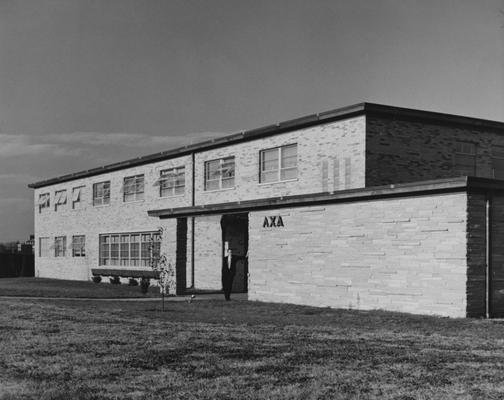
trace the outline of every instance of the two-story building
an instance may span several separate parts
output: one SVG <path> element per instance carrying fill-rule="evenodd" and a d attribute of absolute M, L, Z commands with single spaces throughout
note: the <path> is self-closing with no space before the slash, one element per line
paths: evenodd
<path fill-rule="evenodd" d="M 500 316 L 504 314 L 504 247 L 500 246 L 504 232 L 504 168 L 504 123 L 366 103 L 362 103 L 127 161 L 34 183 L 35 215 L 36 276 L 88 280 L 93 275 L 132 277 L 149 276 L 150 242 L 159 240 L 157 230 L 162 227 L 161 251 L 176 269 L 178 293 L 188 289 L 221 289 L 221 264 L 226 245 L 237 254 L 249 257 L 239 265 L 232 289 L 248 293 L 249 299 L 359 309 L 380 309 L 450 316 Z"/>

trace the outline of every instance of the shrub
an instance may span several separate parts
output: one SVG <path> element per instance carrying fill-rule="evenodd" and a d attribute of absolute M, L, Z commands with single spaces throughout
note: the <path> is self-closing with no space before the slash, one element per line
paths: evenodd
<path fill-rule="evenodd" d="M 150 285 L 150 279 L 148 278 L 142 277 L 140 284 L 140 288 L 142 293 L 145 294 L 148 292 L 148 289 Z"/>
<path fill-rule="evenodd" d="M 102 279 L 101 276 L 93 276 L 92 279 L 93 282 L 96 283 L 100 283 Z"/>
<path fill-rule="evenodd" d="M 138 281 L 136 279 L 132 278 L 130 278 L 129 281 L 128 285 L 131 286 L 138 286 Z"/>
<path fill-rule="evenodd" d="M 115 276 L 110 278 L 110 283 L 113 284 L 120 284 L 121 282 L 120 283 L 120 278 L 117 276 Z"/>

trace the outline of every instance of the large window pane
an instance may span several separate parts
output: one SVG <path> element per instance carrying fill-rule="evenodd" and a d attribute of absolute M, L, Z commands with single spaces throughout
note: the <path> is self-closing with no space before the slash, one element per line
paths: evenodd
<path fill-rule="evenodd" d="M 110 181 L 105 181 L 107 182 L 102 182 L 94 184 L 93 187 L 93 205 L 102 205 L 109 204 L 110 202 Z"/>
<path fill-rule="evenodd" d="M 180 167 L 161 171 L 160 182 L 160 195 L 161 197 L 177 195 L 184 193 L 185 183 L 185 167 Z"/>
<path fill-rule="evenodd" d="M 235 160 L 234 156 L 216 160 L 214 160 L 205 162 L 205 190 L 216 190 L 226 188 L 233 188 L 235 183 L 234 179 L 235 173 Z"/>
<path fill-rule="evenodd" d="M 274 182 L 288 180 L 297 178 L 297 144 L 292 144 L 271 149 L 262 150 L 260 153 L 260 182 L 263 183 Z"/>
<path fill-rule="evenodd" d="M 124 178 L 123 183 L 123 200 L 124 202 L 140 200 L 144 200 L 144 174 Z"/>
<path fill-rule="evenodd" d="M 100 235 L 99 241 L 100 245 L 100 254 L 99 259 L 100 265 L 125 266 L 149 266 L 151 257 L 159 257 L 160 241 L 159 235 L 155 232 L 148 232 L 146 233 L 104 235 Z M 153 237 L 154 242 L 150 241 Z"/>

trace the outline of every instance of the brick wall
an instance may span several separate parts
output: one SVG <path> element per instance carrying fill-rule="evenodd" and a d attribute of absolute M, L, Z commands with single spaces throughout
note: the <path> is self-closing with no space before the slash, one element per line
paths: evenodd
<path fill-rule="evenodd" d="M 160 226 L 159 219 L 147 217 L 148 210 L 188 206 L 192 204 L 192 168 L 191 155 L 79 179 L 34 190 L 36 255 L 36 276 L 68 279 L 90 279 L 91 269 L 99 266 L 98 236 L 102 233 L 112 233 L 154 231 Z M 364 117 L 357 117 L 222 148 L 196 154 L 196 204 L 203 204 L 232 201 L 360 187 L 364 187 Z M 259 184 L 259 150 L 290 143 L 298 143 L 298 179 L 290 182 Z M 235 189 L 204 192 L 204 161 L 234 154 L 236 162 L 236 185 Z M 184 195 L 161 198 L 159 194 L 159 186 L 155 185 L 161 170 L 185 165 L 185 191 Z M 124 203 L 122 188 L 124 177 L 145 174 L 145 200 Z M 54 257 L 54 248 L 49 257 L 39 257 L 38 246 L 40 237 L 49 237 L 52 244 L 55 236 L 67 236 L 67 254 L 63 257 Z M 95 207 L 92 203 L 92 184 L 108 180 L 112 183 L 110 205 Z M 71 235 L 86 235 L 86 257 L 80 258 L 71 257 Z M 72 209 L 72 187 L 84 186 L 83 207 L 77 210 Z M 67 189 L 67 205 L 54 210 L 54 192 Z M 39 214 L 38 201 L 40 193 L 51 193 L 51 207 Z M 191 283 L 191 245 L 188 241 L 187 283 Z M 214 263 L 217 252 L 221 258 L 221 243 L 218 250 L 214 250 L 208 263 Z M 216 287 L 218 281 L 214 278 L 210 286 Z M 205 263 L 200 256 L 195 265 Z M 191 223 L 188 227 L 188 239 L 191 233 Z M 219 231 L 217 236 L 220 241 L 220 225 L 217 224 Z M 204 254 L 207 244 L 202 243 Z"/>
<path fill-rule="evenodd" d="M 477 192 L 470 192 L 468 195 L 467 220 L 467 317 L 484 317 L 486 313 L 486 198 L 485 193 Z"/>
<path fill-rule="evenodd" d="M 454 167 L 454 159 L 456 140 L 468 141 L 477 143 L 476 152 L 476 176 L 493 178 L 493 169 L 491 157 L 491 145 L 504 145 L 504 135 L 493 132 L 431 124 L 374 117 L 369 115 L 366 120 L 366 186 L 371 186 L 452 177 L 464 175 Z"/>
<path fill-rule="evenodd" d="M 490 291 L 490 308 L 491 316 L 500 318 L 504 317 L 504 193 L 500 192 L 494 192 L 491 197 L 491 209 L 490 213 L 491 217 L 490 233 L 491 241 L 490 252 L 491 256 L 490 263 L 491 276 Z"/>
<path fill-rule="evenodd" d="M 190 204 L 191 200 L 190 178 L 191 174 L 191 160 L 189 156 L 112 172 L 96 176 L 71 181 L 34 190 L 35 240 L 35 262 L 36 276 L 53 278 L 87 280 L 91 275 L 91 269 L 99 266 L 98 234 L 109 233 L 120 233 L 148 231 L 155 231 L 163 224 L 159 219 L 147 217 L 147 210 L 154 209 L 176 207 Z M 186 164 L 186 190 L 183 196 L 159 198 L 159 186 L 154 186 L 162 169 L 180 166 Z M 124 203 L 122 189 L 123 177 L 145 173 L 145 200 Z M 50 257 L 39 257 L 39 237 L 49 237 L 52 245 L 56 236 L 66 236 L 67 248 L 65 257 L 54 257 L 54 248 L 51 248 Z M 111 180 L 111 194 L 110 205 L 100 206 L 93 206 L 92 197 L 92 189 L 93 183 Z M 72 257 L 71 247 L 72 235 L 86 235 L 86 257 Z M 72 187 L 84 186 L 82 209 L 72 209 Z M 54 192 L 67 189 L 67 204 L 54 211 Z M 39 214 L 38 201 L 40 193 L 51 193 L 51 207 Z M 134 269 L 143 269 L 146 267 L 127 267 Z M 175 230 L 166 233 L 175 236 Z"/>
<path fill-rule="evenodd" d="M 361 309 L 378 309 L 459 317 L 466 316 L 466 220 L 467 198 L 464 193 L 389 199 L 311 207 L 284 209 L 250 213 L 249 226 L 249 298 L 256 300 Z M 272 215 L 282 216 L 285 227 L 263 228 L 264 217 Z"/>
<path fill-rule="evenodd" d="M 364 187 L 365 175 L 364 142 L 365 117 L 361 116 L 286 133 L 203 152 L 196 154 L 196 205 L 248 200 L 253 199 L 321 192 Z M 287 182 L 259 184 L 259 151 L 266 149 L 294 143 L 298 144 L 298 179 Z M 204 162 L 235 155 L 235 187 L 231 189 L 212 191 L 204 191 Z"/>
<path fill-rule="evenodd" d="M 207 289 L 220 290 L 222 286 L 221 279 L 222 255 L 222 232 L 220 223 L 221 219 L 220 215 L 208 216 L 195 218 L 195 253 L 194 257 L 195 281 L 195 287 L 199 289 Z"/>

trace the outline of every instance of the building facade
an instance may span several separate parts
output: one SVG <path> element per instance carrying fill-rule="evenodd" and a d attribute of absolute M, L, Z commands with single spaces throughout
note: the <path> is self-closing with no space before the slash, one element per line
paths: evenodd
<path fill-rule="evenodd" d="M 363 103 L 136 159 L 34 183 L 35 216 L 36 276 L 88 280 L 93 275 L 137 277 L 148 275 L 153 241 L 176 269 L 178 293 L 188 288 L 220 290 L 222 258 L 226 247 L 247 258 L 238 265 L 233 291 L 248 292 L 248 299 L 358 309 L 379 309 L 450 316 L 501 316 L 501 284 L 500 217 L 504 207 L 504 147 L 504 123 Z M 163 227 L 162 240 L 156 233 Z"/>

